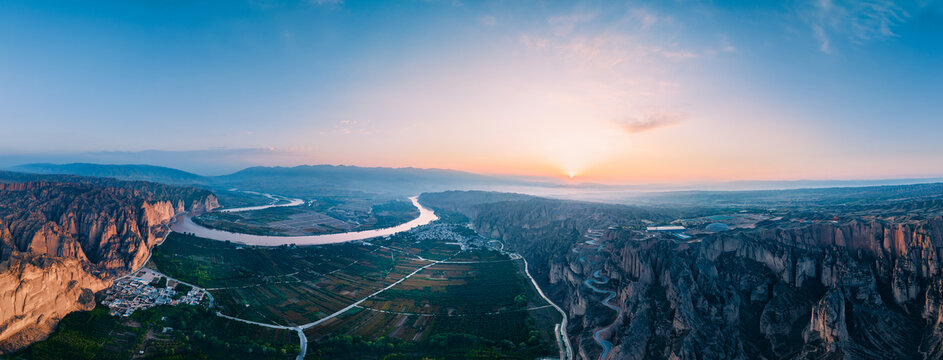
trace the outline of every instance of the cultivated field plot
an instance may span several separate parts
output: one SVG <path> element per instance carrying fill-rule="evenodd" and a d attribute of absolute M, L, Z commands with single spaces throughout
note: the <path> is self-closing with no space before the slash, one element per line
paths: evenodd
<path fill-rule="evenodd" d="M 458 243 L 438 240 L 417 240 L 410 234 L 394 234 L 382 244 L 401 253 L 432 260 L 444 260 L 460 255 L 461 247 Z"/>
<path fill-rule="evenodd" d="M 451 262 L 507 262 L 512 261 L 508 256 L 497 251 L 481 249 L 475 249 L 471 250 L 465 251 L 453 256 L 448 260 Z"/>
<path fill-rule="evenodd" d="M 418 210 L 408 201 L 396 201 L 372 205 L 368 202 L 339 203 L 333 202 L 325 203 L 316 201 L 302 206 L 278 207 L 250 211 L 234 212 L 209 212 L 195 216 L 192 220 L 203 226 L 228 231 L 260 235 L 293 236 L 311 235 L 375 229 L 394 226 L 410 221 L 419 215 Z"/>
<path fill-rule="evenodd" d="M 391 262 L 379 265 L 363 261 L 327 274 L 311 276 L 304 273 L 293 275 L 297 281 L 228 288 L 219 288 L 210 290 L 216 298 L 219 309 L 225 314 L 249 320 L 286 325 L 299 325 L 316 321 L 349 305 L 391 284 L 420 267 L 429 263 L 415 260 L 397 260 L 395 265 Z"/>
<path fill-rule="evenodd" d="M 472 232 L 466 242 L 447 226 L 430 226 L 417 231 L 361 242 L 296 248 L 287 246 L 272 248 L 247 246 L 173 233 L 154 253 L 152 264 L 166 274 L 207 288 L 214 297 L 216 309 L 227 315 L 246 320 L 286 326 L 303 325 L 322 319 L 364 299 L 360 305 L 305 331 L 309 341 L 308 358 L 379 359 L 395 353 L 410 357 L 429 356 L 440 358 L 533 358 L 556 353 L 552 327 L 561 319 L 538 295 L 524 275 L 522 262 L 498 251 L 482 247 L 483 241 Z"/>
<path fill-rule="evenodd" d="M 241 323 L 217 317 L 208 310 L 193 306 L 162 306 L 136 312 L 130 317 L 117 317 L 108 315 L 108 308 L 100 306 L 89 312 L 77 312 L 67 315 L 48 341 L 38 343 L 14 355 L 16 359 L 42 360 L 47 359 L 117 359 L 146 358 L 181 359 L 268 359 L 289 360 L 297 356 L 299 349 L 296 334 L 290 331 L 266 328 Z"/>
<path fill-rule="evenodd" d="M 152 260 L 161 271 L 175 278 L 209 288 L 233 287 L 290 281 L 298 281 L 299 277 L 316 276 L 333 273 L 356 264 L 369 263 L 381 267 L 392 259 L 392 254 L 387 250 L 376 247 L 368 247 L 353 243 L 293 249 L 286 247 L 269 248 L 246 246 L 195 237 L 172 232 L 161 246 L 156 247 L 153 253 Z"/>
<path fill-rule="evenodd" d="M 342 221 L 319 212 L 311 211 L 302 211 L 292 215 L 287 219 L 268 223 L 268 226 L 277 230 L 280 234 L 289 235 L 303 235 L 347 231 L 356 225 Z"/>
<path fill-rule="evenodd" d="M 251 247 L 204 239 L 173 233 L 155 252 L 153 260 L 156 267 L 169 275 L 207 288 L 214 296 L 218 309 L 225 314 L 248 320 L 285 325 L 299 325 L 315 321 L 341 309 L 389 285 L 429 263 L 385 247 L 362 245 L 354 243 L 293 249 Z"/>
<path fill-rule="evenodd" d="M 299 207 L 276 207 L 259 210 L 229 213 L 230 212 L 209 212 L 194 217 L 193 221 L 200 225 L 221 230 L 262 235 L 294 236 L 331 233 L 347 231 L 359 225 L 357 222 L 346 222 L 309 207 L 303 206 Z"/>
<path fill-rule="evenodd" d="M 497 256 L 481 254 L 487 260 L 483 262 L 443 263 L 432 265 L 401 283 L 337 317 L 307 330 L 306 335 L 311 343 L 309 348 L 317 349 L 310 358 L 377 358 L 394 353 L 420 353 L 426 356 L 450 358 L 530 358 L 551 353 L 554 349 L 553 326 L 560 321 L 560 315 L 536 293 L 524 276 L 521 262 L 508 259 L 496 260 Z M 390 341 L 394 344 L 387 351 L 339 350 L 358 339 L 365 341 L 362 347 L 368 348 L 377 341 Z"/>
<path fill-rule="evenodd" d="M 525 278 L 519 274 L 517 263 L 510 261 L 502 262 L 468 263 L 440 263 L 429 267 L 395 287 L 363 303 L 364 307 L 379 310 L 425 314 L 476 315 L 517 310 L 527 307 L 532 298 L 535 306 L 547 305 L 543 300 L 529 291 L 530 287 Z"/>

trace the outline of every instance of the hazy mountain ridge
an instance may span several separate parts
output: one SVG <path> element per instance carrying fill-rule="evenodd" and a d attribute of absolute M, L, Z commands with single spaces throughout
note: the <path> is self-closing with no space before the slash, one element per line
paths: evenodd
<path fill-rule="evenodd" d="M 553 186 L 549 179 L 545 182 L 534 179 L 519 179 L 508 177 L 483 175 L 454 170 L 409 168 L 367 167 L 336 165 L 303 165 L 291 167 L 271 167 L 259 166 L 247 168 L 227 175 L 213 176 L 203 176 L 170 168 L 146 165 L 105 165 L 80 163 L 59 165 L 53 164 L 27 164 L 10 168 L 16 171 L 44 174 L 57 174 L 115 178 L 123 180 L 140 180 L 183 185 L 192 185 L 211 188 L 240 188 L 271 192 L 291 196 L 312 196 L 316 194 L 345 195 L 383 194 L 399 196 L 416 195 L 422 192 L 485 188 L 500 186 Z"/>
<path fill-rule="evenodd" d="M 204 183 L 208 181 L 205 177 L 181 170 L 161 166 L 128 164 L 124 165 L 115 165 L 84 163 L 57 164 L 41 163 L 13 166 L 10 170 L 21 172 L 44 174 L 62 174 L 95 177 L 103 177 L 124 180 L 135 180 L 148 181 L 172 184 L 195 184 Z"/>
<path fill-rule="evenodd" d="M 0 172 L 0 246 L 0 308 L 0 351 L 9 351 L 46 337 L 61 317 L 75 310 L 87 310 L 94 306 L 93 293 L 108 287 L 115 274 L 141 266 L 154 246 L 167 231 L 165 224 L 180 211 L 202 211 L 218 207 L 215 196 L 204 190 L 143 182 L 122 182 L 117 180 L 62 176 L 49 176 Z"/>

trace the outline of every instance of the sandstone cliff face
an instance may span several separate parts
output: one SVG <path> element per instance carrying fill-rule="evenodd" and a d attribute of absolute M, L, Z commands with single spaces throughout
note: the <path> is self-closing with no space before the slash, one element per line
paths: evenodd
<path fill-rule="evenodd" d="M 107 287 L 115 275 L 142 266 L 149 255 L 149 251 L 167 233 L 166 224 L 180 211 L 203 211 L 218 207 L 215 196 L 206 191 L 189 188 L 179 188 L 143 182 L 109 182 L 107 186 L 91 183 L 57 183 L 38 182 L 0 184 L 0 351 L 13 350 L 45 337 L 62 317 L 72 311 L 94 308 L 94 293 Z"/>
<path fill-rule="evenodd" d="M 28 258 L 17 256 L 4 263 L 5 268 L 0 275 L 0 304 L 4 305 L 0 313 L 3 320 L 1 341 L 3 350 L 11 350 L 45 338 L 54 328 L 57 321 L 70 312 L 80 310 L 90 310 L 95 307 L 94 293 L 108 287 L 110 283 L 105 275 L 88 267 L 87 263 L 73 258 Z"/>
<path fill-rule="evenodd" d="M 606 232 L 601 251 L 581 253 L 575 250 L 583 230 L 608 225 L 604 216 L 583 216 L 569 209 L 522 210 L 478 207 L 473 224 L 483 234 L 504 240 L 528 259 L 535 269 L 534 274 L 550 296 L 569 312 L 571 341 L 583 358 L 598 358 L 601 349 L 591 336 L 596 329 L 615 324 L 604 337 L 613 343 L 612 359 L 666 358 L 671 359 L 900 359 L 943 358 L 943 277 L 940 273 L 943 244 L 943 218 L 866 218 L 835 223 L 769 225 L 756 229 L 721 233 L 689 245 L 663 240 L 638 241 L 620 230 Z M 600 297 L 581 284 L 599 269 L 611 279 L 607 288 L 618 293 L 613 302 L 624 310 L 622 317 L 614 319 L 615 312 L 599 305 Z"/>

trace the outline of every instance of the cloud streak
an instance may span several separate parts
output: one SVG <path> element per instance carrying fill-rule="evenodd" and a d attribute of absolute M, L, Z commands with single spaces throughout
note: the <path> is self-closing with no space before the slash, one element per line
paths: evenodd
<path fill-rule="evenodd" d="M 879 41 L 895 37 L 894 28 L 904 23 L 910 16 L 906 10 L 893 1 L 887 0 L 816 0 L 812 6 L 803 8 L 799 10 L 800 15 L 809 25 L 821 51 L 828 54 L 833 53 L 835 49 L 833 39 L 834 35 L 846 38 L 853 43 L 861 44 L 873 41 Z"/>
<path fill-rule="evenodd" d="M 657 110 L 647 112 L 637 116 L 632 116 L 616 121 L 627 133 L 635 134 L 678 124 L 686 120 L 689 115 L 679 112 Z"/>

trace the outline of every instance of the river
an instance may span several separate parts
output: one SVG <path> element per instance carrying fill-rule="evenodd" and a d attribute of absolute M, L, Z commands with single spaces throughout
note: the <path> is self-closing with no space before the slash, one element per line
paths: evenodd
<path fill-rule="evenodd" d="M 260 210 L 275 207 L 288 207 L 301 205 L 305 203 L 303 199 L 293 199 L 276 196 L 271 194 L 248 191 L 243 191 L 252 194 L 264 196 L 272 200 L 272 204 L 226 209 L 220 209 L 216 211 L 228 213 Z M 277 204 L 279 200 L 287 200 L 289 203 Z"/>
<path fill-rule="evenodd" d="M 423 207 L 418 201 L 417 197 L 410 197 L 411 202 L 420 212 L 418 217 L 406 223 L 389 228 L 351 232 L 303 236 L 273 236 L 236 233 L 203 227 L 192 221 L 192 214 L 182 214 L 171 226 L 173 231 L 181 233 L 191 233 L 197 236 L 217 240 L 234 242 L 248 245 L 269 246 L 275 246 L 292 244 L 301 245 L 319 245 L 346 242 L 356 240 L 361 240 L 384 236 L 406 231 L 416 227 L 428 224 L 438 219 L 433 210 Z M 241 209 L 229 209 L 232 211 Z M 274 205 L 266 205 L 270 207 Z"/>

